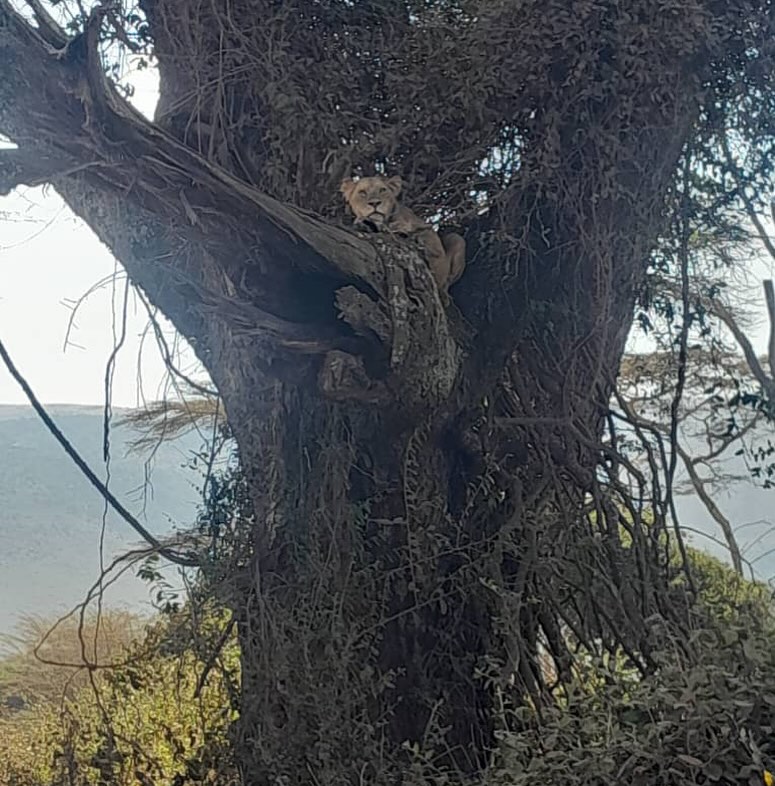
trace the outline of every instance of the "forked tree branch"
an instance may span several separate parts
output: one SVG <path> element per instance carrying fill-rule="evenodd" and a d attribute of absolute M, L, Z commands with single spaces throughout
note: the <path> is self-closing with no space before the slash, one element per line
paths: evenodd
<path fill-rule="evenodd" d="M 107 10 L 99 6 L 89 17 L 84 31 L 58 50 L 52 44 L 59 41 L 46 24 L 35 30 L 4 0 L 0 0 L 0 60 L 9 64 L 0 87 L 0 127 L 20 148 L 0 156 L 0 188 L 6 192 L 20 183 L 34 184 L 49 181 L 66 189 L 74 174 L 93 191 L 133 205 L 181 239 L 180 245 L 194 245 L 206 253 L 192 254 L 183 272 L 173 258 L 164 261 L 171 273 L 163 284 L 180 289 L 184 309 L 219 313 L 234 332 L 255 333 L 281 350 L 324 356 L 321 385 L 328 395 L 384 401 L 384 382 L 374 386 L 358 354 L 365 344 L 381 345 L 389 372 L 428 383 L 393 386 L 417 392 L 414 402 L 429 406 L 451 392 L 460 359 L 429 271 L 417 252 L 380 238 L 371 243 L 312 214 L 281 203 L 199 155 L 147 120 L 120 96 L 105 77 L 99 46 L 100 29 Z M 310 273 L 323 278 L 327 287 L 308 296 L 319 303 L 327 298 L 330 315 L 316 321 L 287 316 L 304 310 L 298 294 Z M 248 297 L 239 292 L 246 275 L 253 278 Z M 218 265 L 217 275 L 204 267 Z"/>
<path fill-rule="evenodd" d="M 39 0 L 25 0 L 26 4 L 30 7 L 37 23 L 40 34 L 50 45 L 58 49 L 62 49 L 67 45 L 69 38 L 67 34 L 58 24 Z"/>
<path fill-rule="evenodd" d="M 735 570 L 739 575 L 743 575 L 743 558 L 731 523 L 718 506 L 713 498 L 708 492 L 705 481 L 698 472 L 697 465 L 708 457 L 693 458 L 682 445 L 679 439 L 673 437 L 670 442 L 673 449 L 680 458 L 688 474 L 690 483 L 709 514 L 722 530 L 730 555 Z M 638 413 L 632 404 L 619 395 L 617 399 L 629 422 L 663 437 L 671 437 L 671 427 L 648 418 Z M 735 439 L 739 439 L 748 428 L 740 434 L 736 435 Z M 729 447 L 730 442 L 724 446 Z"/>
<path fill-rule="evenodd" d="M 289 261 L 307 269 L 359 279 L 378 289 L 380 272 L 374 248 L 349 232 L 333 227 L 315 216 L 283 204 L 249 186 L 153 125 L 116 93 L 104 75 L 99 48 L 99 32 L 106 10 L 100 7 L 93 12 L 83 33 L 72 40 L 58 53 L 11 8 L 7 0 L 0 0 L 0 33 L 4 58 L 13 64 L 4 92 L 5 106 L 0 111 L 0 122 L 19 143 L 37 152 L 48 147 L 44 159 L 52 165 L 49 180 L 61 173 L 54 165 L 68 169 L 73 163 L 98 170 L 94 174 L 104 188 L 132 192 L 132 197 L 156 215 L 190 227 L 221 254 L 231 246 L 249 247 L 257 241 L 275 241 L 284 233 L 297 245 L 297 252 Z M 28 92 L 44 86 L 45 102 Z M 63 116 L 79 122 L 61 126 Z M 227 246 L 225 228 L 233 233 Z M 35 86 L 32 76 L 41 78 Z M 37 136 L 41 144 L 30 142 Z"/>
<path fill-rule="evenodd" d="M 706 311 L 719 319 L 727 328 L 743 353 L 745 360 L 746 366 L 768 396 L 775 397 L 775 375 L 768 374 L 761 360 L 757 356 L 752 343 L 733 312 L 717 297 L 712 297 L 702 293 L 697 289 L 691 293 Z M 772 370 L 775 359 L 775 300 L 772 293 L 772 282 L 766 279 L 764 286 L 770 322 L 770 334 L 768 363 Z M 665 280 L 662 284 L 671 294 L 678 294 L 679 288 Z M 769 303 L 772 299 L 772 309 Z"/>
<path fill-rule="evenodd" d="M 773 389 L 773 380 L 766 372 L 756 353 L 750 340 L 729 309 L 720 300 L 708 298 L 709 311 L 717 316 L 729 330 L 743 352 L 748 367 L 753 375 L 765 391 L 771 393 Z"/>

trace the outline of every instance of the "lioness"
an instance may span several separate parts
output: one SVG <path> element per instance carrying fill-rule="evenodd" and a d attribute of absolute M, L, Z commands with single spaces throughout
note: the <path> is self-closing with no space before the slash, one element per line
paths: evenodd
<path fill-rule="evenodd" d="M 448 290 L 461 276 L 465 267 L 465 241 L 460 235 L 453 233 L 440 237 L 430 224 L 423 221 L 408 208 L 398 202 L 403 180 L 399 177 L 386 178 L 379 176 L 361 178 L 356 181 L 350 178 L 343 180 L 340 189 L 355 216 L 355 224 L 372 224 L 378 231 L 386 230 L 405 235 L 415 235 L 422 244 L 427 262 L 438 287 L 443 303 L 447 304 L 449 300 Z"/>

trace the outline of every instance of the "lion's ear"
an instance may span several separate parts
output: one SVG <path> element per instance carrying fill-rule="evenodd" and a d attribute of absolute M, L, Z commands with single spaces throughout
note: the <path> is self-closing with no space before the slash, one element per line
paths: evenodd
<path fill-rule="evenodd" d="M 355 187 L 356 183 L 352 178 L 347 178 L 341 181 L 340 190 L 343 195 L 344 195 L 345 199 L 349 199 Z"/>
<path fill-rule="evenodd" d="M 401 191 L 402 187 L 402 180 L 400 176 L 395 176 L 390 178 L 386 182 L 387 186 L 394 196 L 398 196 Z"/>

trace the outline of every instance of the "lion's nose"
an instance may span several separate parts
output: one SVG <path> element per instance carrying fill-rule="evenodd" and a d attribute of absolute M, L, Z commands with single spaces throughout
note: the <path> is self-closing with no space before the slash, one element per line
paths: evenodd
<path fill-rule="evenodd" d="M 369 201 L 369 205 L 375 209 L 379 207 L 381 203 L 381 200 L 375 200 L 373 201 Z"/>

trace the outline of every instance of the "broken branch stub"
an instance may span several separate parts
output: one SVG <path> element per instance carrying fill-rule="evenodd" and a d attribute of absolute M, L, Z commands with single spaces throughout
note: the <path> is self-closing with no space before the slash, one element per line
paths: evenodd
<path fill-rule="evenodd" d="M 422 416 L 435 410 L 451 395 L 460 367 L 463 353 L 450 332 L 449 324 L 430 270 L 413 242 L 378 236 L 371 241 L 376 249 L 384 272 L 384 285 L 374 288 L 382 294 L 374 299 L 351 285 L 337 291 L 336 304 L 343 320 L 359 335 L 373 334 L 387 350 L 385 380 L 371 380 L 363 387 L 355 382 L 366 372 L 362 364 L 345 363 L 339 354 L 327 357 L 321 379 L 323 391 L 331 397 L 370 400 L 375 397 L 375 384 L 380 391 L 375 400 L 382 404 L 387 396 L 404 410 Z M 344 364 L 350 370 L 343 374 Z"/>

